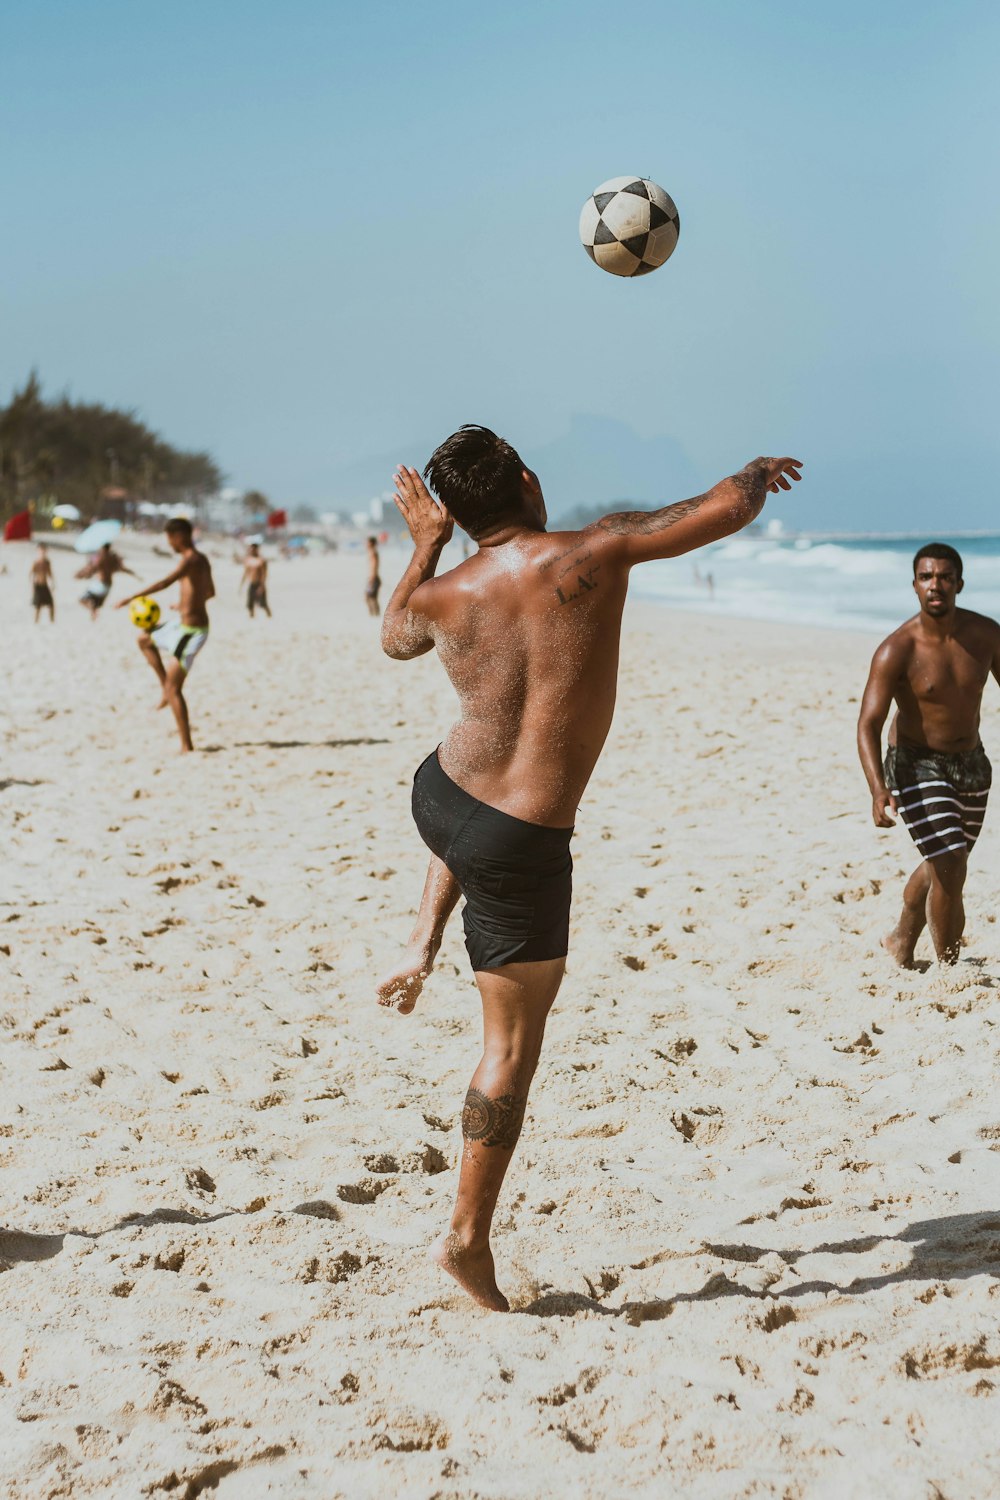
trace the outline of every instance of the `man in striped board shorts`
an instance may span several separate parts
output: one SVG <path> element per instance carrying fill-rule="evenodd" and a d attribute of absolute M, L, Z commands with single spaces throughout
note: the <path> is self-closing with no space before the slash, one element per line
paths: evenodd
<path fill-rule="evenodd" d="M 979 734 L 981 701 L 990 674 L 1000 683 L 1000 625 L 988 617 L 957 607 L 957 597 L 963 588 L 962 559 L 952 546 L 929 542 L 914 555 L 914 587 L 920 611 L 885 640 L 875 653 L 861 706 L 858 728 L 858 751 L 872 796 L 872 815 L 877 828 L 892 827 L 897 811 L 923 859 L 904 888 L 902 912 L 896 927 L 883 939 L 883 945 L 902 968 L 913 967 L 916 943 L 926 924 L 939 962 L 957 962 L 965 924 L 963 897 L 968 857 L 981 831 L 991 783 L 991 767 Z M 893 700 L 897 704 L 884 763 L 881 754 L 881 732 Z"/>

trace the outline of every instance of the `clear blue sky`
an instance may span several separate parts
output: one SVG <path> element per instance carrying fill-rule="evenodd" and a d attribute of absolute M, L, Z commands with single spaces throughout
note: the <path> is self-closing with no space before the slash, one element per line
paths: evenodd
<path fill-rule="evenodd" d="M 807 461 L 810 481 L 784 513 L 807 526 L 996 526 L 1000 199 L 997 190 L 1000 11 L 988 4 L 842 0 L 836 7 L 762 0 L 498 5 L 321 0 L 179 0 L 157 7 L 114 0 L 6 0 L 0 25 L 4 271 L 0 285 L 0 395 L 37 365 L 48 390 L 133 406 L 172 443 L 210 449 L 236 485 L 260 487 L 287 503 L 345 501 L 343 471 L 373 453 L 422 463 L 432 445 L 465 419 L 495 425 L 530 457 L 567 432 L 575 413 L 616 419 L 642 439 L 671 438 L 684 456 L 677 473 L 637 473 L 623 452 L 623 491 L 670 499 L 679 475 L 705 485 L 759 452 L 789 451 Z M 658 179 L 681 212 L 681 243 L 666 268 L 633 284 L 598 271 L 577 243 L 581 202 L 600 181 L 628 171 Z M 556 507 L 573 502 L 564 475 L 541 473 Z"/>

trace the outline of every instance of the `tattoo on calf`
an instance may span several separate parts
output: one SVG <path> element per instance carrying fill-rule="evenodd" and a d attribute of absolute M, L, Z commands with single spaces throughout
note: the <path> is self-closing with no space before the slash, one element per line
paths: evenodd
<path fill-rule="evenodd" d="M 471 1087 L 467 1093 L 462 1116 L 462 1133 L 467 1140 L 476 1141 L 487 1147 L 497 1147 L 509 1151 L 514 1149 L 521 1130 L 527 1097 L 508 1093 L 493 1099 Z"/>

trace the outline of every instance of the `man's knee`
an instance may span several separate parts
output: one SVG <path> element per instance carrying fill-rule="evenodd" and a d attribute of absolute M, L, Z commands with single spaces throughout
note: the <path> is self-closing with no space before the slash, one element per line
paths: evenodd
<path fill-rule="evenodd" d="M 968 856 L 967 851 L 952 851 L 931 861 L 931 879 L 948 893 L 956 893 L 963 888 L 967 873 Z"/>

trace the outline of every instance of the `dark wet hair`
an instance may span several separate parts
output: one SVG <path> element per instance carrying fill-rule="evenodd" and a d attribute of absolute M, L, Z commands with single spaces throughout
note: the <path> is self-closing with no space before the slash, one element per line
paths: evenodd
<path fill-rule="evenodd" d="M 377 545 L 377 536 L 368 535 L 367 540 L 368 544 Z"/>
<path fill-rule="evenodd" d="M 524 464 L 514 448 L 488 428 L 474 424 L 465 424 L 436 449 L 424 470 L 424 477 L 459 525 L 475 539 L 518 514 L 521 503 L 521 482 Z"/>
<path fill-rule="evenodd" d="M 956 569 L 957 575 L 961 580 L 963 573 L 962 559 L 957 550 L 947 544 L 936 542 L 931 542 L 921 547 L 915 554 L 913 560 L 913 573 L 916 578 L 918 566 L 921 559 L 926 558 L 951 562 Z"/>
<path fill-rule="evenodd" d="M 178 516 L 168 520 L 164 528 L 166 534 L 180 535 L 186 540 L 190 541 L 193 535 L 192 524 L 187 518 Z"/>

